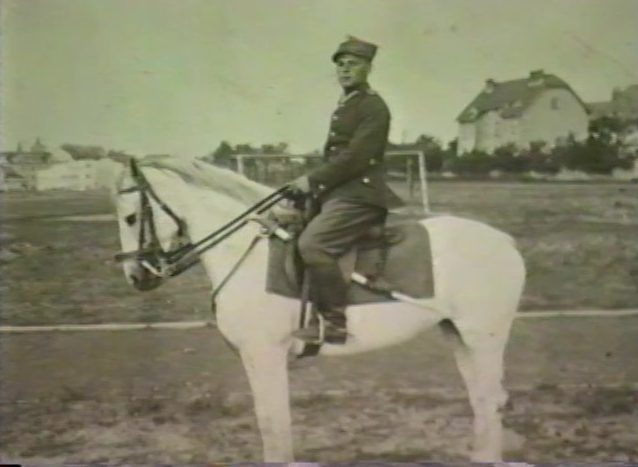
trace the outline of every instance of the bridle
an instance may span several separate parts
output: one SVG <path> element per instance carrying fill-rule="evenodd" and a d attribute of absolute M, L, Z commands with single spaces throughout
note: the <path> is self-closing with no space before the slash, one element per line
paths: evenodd
<path fill-rule="evenodd" d="M 115 260 L 121 262 L 130 259 L 135 259 L 154 274 L 160 276 L 162 270 L 190 249 L 191 245 L 188 240 L 186 224 L 155 192 L 134 159 L 130 159 L 130 165 L 132 178 L 136 183 L 132 186 L 124 189 L 118 190 L 117 194 L 139 193 L 140 203 L 140 211 L 138 239 L 138 250 L 115 254 Z M 151 203 L 151 199 L 177 224 L 177 231 L 176 236 L 178 246 L 174 249 L 164 250 L 158 237 L 153 210 Z"/>
<path fill-rule="evenodd" d="M 165 203 L 158 197 L 135 160 L 131 158 L 130 163 L 131 172 L 135 185 L 117 191 L 118 195 L 138 192 L 140 197 L 140 228 L 138 236 L 138 250 L 115 254 L 115 261 L 120 262 L 132 259 L 137 260 L 140 264 L 157 277 L 175 277 L 196 264 L 201 254 L 222 242 L 254 219 L 250 216 L 261 214 L 289 195 L 291 187 L 285 186 L 273 192 L 221 227 L 197 242 L 193 243 L 188 240 L 187 227 L 183 220 Z M 164 251 L 158 237 L 151 203 L 151 199 L 174 221 L 177 226 L 176 238 L 178 243 L 176 248 Z M 276 233 L 277 227 L 268 225 L 269 234 Z"/>

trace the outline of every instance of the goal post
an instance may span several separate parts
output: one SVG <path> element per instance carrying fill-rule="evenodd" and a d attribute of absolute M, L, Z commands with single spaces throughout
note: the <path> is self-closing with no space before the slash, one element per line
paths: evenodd
<path fill-rule="evenodd" d="M 387 173 L 395 178 L 404 178 L 407 185 L 407 195 L 410 199 L 414 199 L 414 195 L 415 187 L 418 182 L 419 199 L 425 214 L 430 214 L 430 205 L 427 178 L 427 166 L 424 152 L 419 150 L 390 150 L 385 153 Z"/>

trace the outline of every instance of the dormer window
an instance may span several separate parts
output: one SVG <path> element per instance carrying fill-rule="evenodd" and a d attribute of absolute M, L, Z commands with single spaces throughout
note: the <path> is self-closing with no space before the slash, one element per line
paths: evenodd
<path fill-rule="evenodd" d="M 490 94 L 495 90 L 497 84 L 496 81 L 490 78 L 486 80 L 485 89 L 484 87 L 484 92 Z"/>
<path fill-rule="evenodd" d="M 472 119 L 472 120 L 476 118 L 478 113 L 477 109 L 474 107 L 470 107 L 472 108 L 468 109 L 466 114 L 467 116 L 467 118 Z"/>

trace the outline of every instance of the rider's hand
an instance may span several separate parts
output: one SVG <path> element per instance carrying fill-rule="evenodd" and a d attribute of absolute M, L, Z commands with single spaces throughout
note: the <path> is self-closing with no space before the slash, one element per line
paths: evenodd
<path fill-rule="evenodd" d="M 291 182 L 289 186 L 293 192 L 297 192 L 303 194 L 307 194 L 311 192 L 310 182 L 308 176 L 301 176 Z"/>
<path fill-rule="evenodd" d="M 271 210 L 272 214 L 278 223 L 285 225 L 296 223 L 301 221 L 303 216 L 301 212 L 288 202 L 283 201 L 273 206 Z"/>

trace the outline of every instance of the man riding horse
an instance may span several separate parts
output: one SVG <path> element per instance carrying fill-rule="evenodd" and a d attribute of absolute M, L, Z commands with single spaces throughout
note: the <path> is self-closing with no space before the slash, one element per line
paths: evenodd
<path fill-rule="evenodd" d="M 342 345 L 347 339 L 346 314 L 348 284 L 338 265 L 338 258 L 352 248 L 375 226 L 384 224 L 389 209 L 403 204 L 384 182 L 383 162 L 390 126 L 390 112 L 382 98 L 368 86 L 368 77 L 377 46 L 350 36 L 345 42 L 341 43 L 332 57 L 343 93 L 331 118 L 329 135 L 325 144 L 323 165 L 292 182 L 291 187 L 296 192 L 312 196 L 319 206 L 318 214 L 307 224 L 298 241 L 299 252 L 310 278 L 312 303 L 324 320 L 324 341 Z M 320 337 L 319 323 L 295 332 L 294 336 L 307 342 L 317 342 Z"/>

